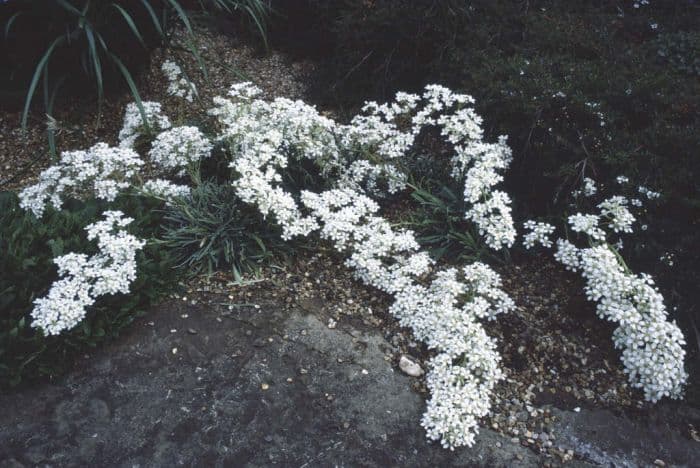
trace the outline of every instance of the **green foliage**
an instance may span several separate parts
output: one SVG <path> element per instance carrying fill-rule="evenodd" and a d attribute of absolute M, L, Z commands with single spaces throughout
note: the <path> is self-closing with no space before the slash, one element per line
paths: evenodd
<path fill-rule="evenodd" d="M 50 209 L 40 221 L 19 208 L 17 195 L 3 191 L 0 195 L 0 387 L 14 386 L 21 383 L 42 378 L 54 378 L 69 368 L 76 354 L 117 335 L 144 310 L 172 287 L 174 276 L 173 263 L 165 252 L 149 244 L 137 255 L 138 275 L 128 295 L 117 295 L 100 298 L 80 326 L 59 336 L 48 336 L 30 326 L 33 300 L 44 295 L 58 275 L 52 258 L 72 251 L 90 254 L 96 252 L 96 245 L 86 240 L 84 227 L 97 219 L 105 207 L 103 203 L 92 200 L 84 202 L 69 201 L 62 212 Z M 124 197 L 109 207 L 124 210 L 136 219 L 132 226 L 132 232 L 142 238 L 148 239 L 158 234 L 160 219 L 154 203 L 146 198 Z"/>
<path fill-rule="evenodd" d="M 263 220 L 259 212 L 239 200 L 230 184 L 218 184 L 206 182 L 192 190 L 191 197 L 174 202 L 166 211 L 164 217 L 164 232 L 162 245 L 172 252 L 178 266 L 191 274 L 209 273 L 222 268 L 230 268 L 236 278 L 240 278 L 245 272 L 256 272 L 262 262 L 272 256 L 271 249 L 282 249 L 284 244 L 271 226 Z"/>
<path fill-rule="evenodd" d="M 417 208 L 406 210 L 406 220 L 402 223 L 415 232 L 417 241 L 429 250 L 433 258 L 451 263 L 462 263 L 483 260 L 488 257 L 497 261 L 504 261 L 501 257 L 493 255 L 489 248 L 484 244 L 481 237 L 473 228 L 473 224 L 466 221 L 464 215 L 467 208 L 459 190 L 445 185 L 434 186 L 429 180 L 422 184 L 416 183 L 410 184 L 411 197 Z"/>

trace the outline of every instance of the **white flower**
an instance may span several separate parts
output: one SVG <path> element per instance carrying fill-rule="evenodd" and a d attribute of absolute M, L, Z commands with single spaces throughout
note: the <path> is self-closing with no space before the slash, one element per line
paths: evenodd
<path fill-rule="evenodd" d="M 590 236 L 589 248 L 578 248 L 567 240 L 559 239 L 554 257 L 571 271 L 580 271 L 586 282 L 585 292 L 588 299 L 597 303 L 597 314 L 604 319 L 615 322 L 618 326 L 613 335 L 614 346 L 622 351 L 622 362 L 632 386 L 643 390 L 645 399 L 654 403 L 662 397 L 680 398 L 688 376 L 683 367 L 685 355 L 683 335 L 677 325 L 668 321 L 663 298 L 648 275 L 636 275 L 630 272 L 617 252 L 605 242 L 606 235 L 598 226 L 599 216 L 578 214 L 569 217 L 569 223 L 574 231 L 586 233 Z M 613 196 L 600 203 L 601 216 L 614 232 L 631 232 L 634 218 L 626 207 L 628 201 L 625 197 Z M 617 248 L 622 249 L 622 242 L 620 238 Z M 648 190 L 639 190 L 645 195 Z"/>
<path fill-rule="evenodd" d="M 260 91 L 249 83 L 231 87 L 228 98 L 216 98 L 211 114 L 217 118 L 221 129 L 218 139 L 227 144 L 234 156 L 231 166 L 239 176 L 232 182 L 240 199 L 257 206 L 263 215 L 272 214 L 283 229 L 283 238 L 308 234 L 315 229 L 340 252 L 347 253 L 346 263 L 361 281 L 395 296 L 390 311 L 420 339 L 439 352 L 428 379 L 433 395 L 423 420 L 429 438 L 440 439 L 446 448 L 473 444 L 479 419 L 488 412 L 493 387 L 502 375 L 495 346 L 478 321 L 514 309 L 514 303 L 501 288 L 499 276 L 484 264 L 474 264 L 459 271 L 451 269 L 436 273 L 432 281 L 425 286 L 434 264 L 426 253 L 421 251 L 412 231 L 394 230 L 388 221 L 377 215 L 380 206 L 365 193 L 380 193 L 385 186 L 390 192 L 402 189 L 405 177 L 400 164 L 418 131 L 425 125 L 442 125 L 447 140 L 457 145 L 453 164 L 455 177 L 465 177 L 468 201 L 474 205 L 465 215 L 474 221 L 494 248 L 512 244 L 515 235 L 510 214 L 510 201 L 506 194 L 491 188 L 502 179 L 497 170 L 505 169 L 510 161 L 510 151 L 502 138 L 497 145 L 481 142 L 480 121 L 471 110 L 458 111 L 449 117 L 435 115 L 472 102 L 468 96 L 454 94 L 446 88 L 429 85 L 422 97 L 400 93 L 393 104 L 367 103 L 364 109 L 368 115 L 354 118 L 348 126 L 338 125 L 303 103 L 279 98 L 269 103 L 255 98 Z M 299 206 L 294 197 L 283 189 L 281 170 L 289 165 L 292 158 L 312 161 L 324 175 L 337 174 L 337 188 L 318 193 L 302 191 Z M 406 119 L 412 114 L 411 128 L 402 131 L 394 119 Z"/>
<path fill-rule="evenodd" d="M 556 243 L 557 249 L 554 255 L 555 259 L 564 265 L 569 271 L 577 271 L 580 265 L 579 258 L 579 251 L 570 241 L 563 239 L 558 239 Z"/>
<path fill-rule="evenodd" d="M 194 98 L 198 95 L 195 84 L 185 77 L 180 67 L 174 62 L 169 60 L 165 60 L 162 65 L 161 68 L 169 82 L 168 89 L 168 94 L 171 95 L 183 98 L 189 102 L 193 102 Z"/>
<path fill-rule="evenodd" d="M 187 126 L 174 127 L 159 134 L 153 142 L 149 155 L 151 161 L 167 171 L 177 169 L 178 175 L 182 175 L 186 168 L 194 164 L 198 164 L 202 159 L 209 157 L 213 146 L 210 142 L 197 127 Z"/>
<path fill-rule="evenodd" d="M 632 225 L 635 219 L 626 206 L 629 200 L 622 196 L 614 196 L 607 199 L 598 205 L 601 212 L 601 216 L 609 221 L 610 226 L 616 233 L 621 232 L 632 233 Z"/>
<path fill-rule="evenodd" d="M 131 102 L 127 105 L 124 116 L 122 128 L 119 133 L 119 146 L 123 148 L 133 148 L 136 141 L 139 136 L 146 134 L 146 126 L 139 108 L 136 103 Z M 162 112 L 160 103 L 144 101 L 142 105 L 148 124 L 150 132 L 154 132 L 170 128 L 171 126 L 170 120 Z"/>
<path fill-rule="evenodd" d="M 530 232 L 526 234 L 523 240 L 523 244 L 527 250 L 538 244 L 542 245 L 544 247 L 548 248 L 552 246 L 552 242 L 549 236 L 554 232 L 555 227 L 547 223 L 540 222 L 536 222 L 532 220 L 529 220 L 524 223 L 524 227 L 530 231 Z"/>
<path fill-rule="evenodd" d="M 656 199 L 660 198 L 661 194 L 658 192 L 653 191 L 644 186 L 640 186 L 638 189 L 639 193 L 643 194 L 644 195 L 650 200 Z"/>
<path fill-rule="evenodd" d="M 56 335 L 77 325 L 87 315 L 87 307 L 92 306 L 97 298 L 105 294 L 128 293 L 130 285 L 136 277 L 136 253 L 146 244 L 122 229 L 132 222 L 132 218 L 125 218 L 120 211 L 108 211 L 103 214 L 105 219 L 86 227 L 88 240 L 97 240 L 99 253 L 90 257 L 82 254 L 70 253 L 55 259 L 59 275 L 63 277 L 52 285 L 47 296 L 34 300 L 34 308 L 31 314 L 33 319 L 32 326 L 40 328 L 48 335 Z"/>
<path fill-rule="evenodd" d="M 604 245 L 579 250 L 581 274 L 587 281 L 585 291 L 589 300 L 598 302 L 597 310 L 599 317 L 619 323 L 613 337 L 616 348 L 622 349 L 622 362 L 633 386 L 642 389 L 647 400 L 654 402 L 665 396 L 679 398 L 688 376 L 683 368 L 685 355 L 683 335 L 677 325 L 667 321 L 667 314 L 661 294 L 654 287 L 650 277 L 645 275 L 637 276 L 625 271 L 612 251 Z"/>
<path fill-rule="evenodd" d="M 191 192 L 191 188 L 188 186 L 175 184 L 167 180 L 161 179 L 153 179 L 145 182 L 141 189 L 146 194 L 158 198 L 164 199 L 168 201 L 172 200 L 176 198 L 181 198 L 189 196 Z"/>
<path fill-rule="evenodd" d="M 606 237 L 604 231 L 598 227 L 599 220 L 597 215 L 586 215 L 579 213 L 576 214 L 569 216 L 568 221 L 573 231 L 585 233 L 593 239 L 599 241 L 604 241 Z"/>
<path fill-rule="evenodd" d="M 583 192 L 584 196 L 589 197 L 594 196 L 597 192 L 597 188 L 594 180 L 590 179 L 592 178 L 585 177 L 583 180 L 584 184 L 583 188 Z"/>
<path fill-rule="evenodd" d="M 111 147 L 104 143 L 99 143 L 85 151 L 70 151 L 62 153 L 59 163 L 43 171 L 40 175 L 37 183 L 22 190 L 20 194 L 20 205 L 23 209 L 32 211 L 37 217 L 41 217 L 48 202 L 56 209 L 61 209 L 64 196 L 82 196 L 88 194 L 104 200 L 113 201 L 119 193 L 132 185 L 132 179 L 138 174 L 143 162 L 135 152 L 129 148 Z"/>

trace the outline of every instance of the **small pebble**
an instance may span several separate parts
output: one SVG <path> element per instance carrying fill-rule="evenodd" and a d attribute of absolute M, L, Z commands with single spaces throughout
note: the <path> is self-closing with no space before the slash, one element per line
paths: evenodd
<path fill-rule="evenodd" d="M 399 368 L 406 374 L 413 377 L 418 377 L 423 374 L 423 370 L 420 365 L 410 359 L 404 355 L 402 355 L 399 362 Z"/>

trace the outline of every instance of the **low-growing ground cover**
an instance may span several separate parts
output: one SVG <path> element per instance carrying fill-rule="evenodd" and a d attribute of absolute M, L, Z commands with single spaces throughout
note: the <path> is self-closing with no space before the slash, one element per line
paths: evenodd
<path fill-rule="evenodd" d="M 491 321 L 484 325 L 477 319 L 516 315 L 521 322 L 527 315 L 516 311 L 521 298 L 509 298 L 508 275 L 515 267 L 501 247 L 512 245 L 516 237 L 508 195 L 496 188 L 510 162 L 510 151 L 503 140 L 482 141 L 481 120 L 472 110 L 470 98 L 438 86 L 427 87 L 422 95 L 399 94 L 395 103 L 367 105 L 364 114 L 343 125 L 300 101 L 259 99 L 259 91 L 249 84 L 238 84 L 216 101 L 211 117 L 188 115 L 186 108 L 165 109 L 156 103 L 144 103 L 149 125 L 144 125 L 139 108 L 128 106 L 116 147 L 93 146 L 86 151 L 68 153 L 21 196 L 23 206 L 41 217 L 45 204 L 60 206 L 63 200 L 96 196 L 107 200 L 106 209 L 120 209 L 132 217 L 132 208 L 110 201 L 121 191 L 157 199 L 155 213 L 168 213 L 171 232 L 149 246 L 170 253 L 172 248 L 180 249 L 179 264 L 187 266 L 184 273 L 230 266 L 238 279 L 244 270 L 260 271 L 260 260 L 271 258 L 268 246 L 284 250 L 282 240 L 302 236 L 295 247 L 332 249 L 350 256 L 347 262 L 361 280 L 382 290 L 384 322 L 407 327 L 428 344 L 416 357 L 428 365 L 427 388 L 432 399 L 423 422 L 431 437 L 450 447 L 473 443 L 473 433 L 492 401 L 500 405 L 498 378 L 508 374 L 499 363 L 500 345 L 488 335 L 509 335 L 508 327 L 500 334 Z M 72 257 L 60 261 L 65 279 L 86 277 L 87 290 L 105 289 L 100 282 L 116 271 L 131 282 L 129 270 L 102 261 L 99 251 L 86 251 L 90 258 Z M 683 381 L 683 355 L 661 347 L 651 358 L 674 359 L 676 377 L 668 382 L 630 371 L 631 383 L 649 387 L 649 377 L 657 389 L 646 395 L 651 400 L 660 395 L 677 396 Z M 599 400 L 628 403 L 640 397 L 626 389 L 615 360 L 618 356 L 607 345 L 603 366 L 621 379 L 610 380 L 624 385 L 611 394 L 607 389 Z M 556 379 L 543 378 L 518 391 L 529 401 L 557 394 Z M 166 92 L 188 99 L 190 87 L 166 61 L 162 69 L 171 80 Z M 61 323 L 40 307 L 32 312 L 36 325 L 72 329 L 74 322 Z M 575 398 L 598 401 L 597 390 L 564 385 Z M 575 218 L 571 226 L 601 240 L 592 220 Z M 549 227 L 534 224 L 535 235 L 524 242 L 548 244 Z M 494 419 L 491 424 L 517 436 L 523 428 Z M 617 203 L 612 227 L 630 224 Z M 555 307 L 576 292 L 567 288 L 549 304 Z M 499 262 L 504 281 L 479 259 Z M 540 344 L 550 353 L 567 342 L 543 340 Z M 612 330 L 594 326 L 591 333 L 608 337 Z M 98 264 L 100 273 L 85 275 L 84 266 Z M 223 193 L 232 203 L 208 203 Z M 665 310 L 657 308 L 654 317 L 665 324 Z M 521 350 L 514 339 L 509 354 L 517 356 Z M 513 401 L 502 407 L 518 417 Z M 97 211 L 81 228 L 101 219 Z M 579 190 L 590 193 L 591 182 L 584 182 Z M 606 381 L 591 373 L 582 380 Z M 514 364 L 530 376 L 537 371 Z M 524 408 L 536 420 L 540 413 Z M 329 317 L 328 326 L 333 328 L 337 318 Z M 97 250 L 115 252 L 106 244 Z M 615 208 L 607 203 L 605 217 Z M 589 361 L 580 351 L 575 359 Z"/>

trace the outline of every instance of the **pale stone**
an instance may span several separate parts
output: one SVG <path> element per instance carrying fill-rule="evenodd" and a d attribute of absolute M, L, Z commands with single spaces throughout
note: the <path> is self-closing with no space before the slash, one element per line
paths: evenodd
<path fill-rule="evenodd" d="M 424 372 L 420 365 L 405 356 L 401 356 L 399 363 L 400 369 L 406 374 L 410 376 L 417 377 L 421 376 Z"/>

